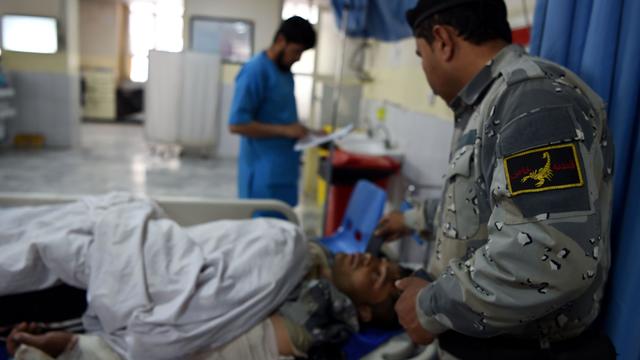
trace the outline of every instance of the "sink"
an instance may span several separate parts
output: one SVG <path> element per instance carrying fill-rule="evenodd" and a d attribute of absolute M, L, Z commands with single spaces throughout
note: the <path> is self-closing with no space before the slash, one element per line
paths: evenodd
<path fill-rule="evenodd" d="M 366 136 L 366 134 L 352 133 L 342 139 L 337 141 L 336 144 L 345 151 L 362 155 L 377 156 L 387 156 L 392 158 L 397 161 L 402 162 L 404 155 L 399 149 L 395 148 L 387 149 L 383 141 L 379 139 L 372 139 Z"/>

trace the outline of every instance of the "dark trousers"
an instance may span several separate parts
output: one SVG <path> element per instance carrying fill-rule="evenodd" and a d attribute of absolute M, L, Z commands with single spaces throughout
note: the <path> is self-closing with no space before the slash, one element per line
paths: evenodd
<path fill-rule="evenodd" d="M 538 340 L 520 339 L 503 336 L 491 338 L 475 338 L 451 331 L 442 334 L 438 337 L 440 346 L 443 350 L 460 359 L 486 360 L 503 359 L 532 360 L 581 360 L 590 359 L 607 360 L 616 358 L 615 348 L 606 334 L 592 330 L 588 330 L 575 338 L 551 343 L 548 349 L 542 349 Z"/>
<path fill-rule="evenodd" d="M 60 285 L 48 289 L 20 294 L 4 296 L 0 297 L 0 327 L 11 326 L 24 321 L 45 322 L 45 323 L 62 321 L 81 317 L 87 307 L 86 296 L 86 291 L 66 285 Z"/>

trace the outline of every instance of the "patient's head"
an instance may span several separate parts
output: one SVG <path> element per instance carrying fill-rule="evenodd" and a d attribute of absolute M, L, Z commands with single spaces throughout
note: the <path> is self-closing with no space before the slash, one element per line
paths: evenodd
<path fill-rule="evenodd" d="M 403 268 L 397 264 L 384 258 L 378 258 L 368 254 L 346 254 L 340 253 L 335 256 L 335 260 L 332 270 L 333 284 L 342 292 L 350 297 L 357 309 L 360 321 L 380 327 L 398 327 L 398 322 L 394 307 L 396 301 L 400 294 L 394 283 L 399 279 L 410 275 L 411 271 Z"/>

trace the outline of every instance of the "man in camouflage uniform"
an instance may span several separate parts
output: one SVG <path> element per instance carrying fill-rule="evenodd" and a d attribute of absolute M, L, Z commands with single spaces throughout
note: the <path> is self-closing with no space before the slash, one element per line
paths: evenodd
<path fill-rule="evenodd" d="M 598 315 L 609 265 L 609 236 L 613 162 L 613 149 L 606 123 L 605 106 L 599 97 L 574 74 L 558 65 L 530 56 L 519 46 L 511 45 L 511 35 L 503 0 L 422 0 L 406 16 L 415 33 L 418 54 L 429 83 L 435 92 L 448 102 L 455 115 L 449 167 L 441 199 L 431 200 L 405 213 L 393 212 L 382 218 L 378 234 L 391 239 L 412 230 L 427 231 L 434 244 L 427 268 L 431 282 L 413 276 L 398 283 L 404 291 L 396 307 L 401 322 L 413 340 L 419 343 L 430 343 L 438 333 L 441 351 L 448 356 L 481 358 L 558 356 L 567 353 L 571 358 L 595 356 L 586 344 L 605 343 L 603 356 L 610 356 L 613 350 L 608 339 L 585 331 Z"/>

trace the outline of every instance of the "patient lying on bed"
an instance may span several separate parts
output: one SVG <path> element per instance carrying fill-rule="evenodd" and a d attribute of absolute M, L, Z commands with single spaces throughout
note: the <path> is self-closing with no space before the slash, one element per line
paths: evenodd
<path fill-rule="evenodd" d="M 363 254 L 353 255 L 338 254 L 334 258 L 318 244 L 310 242 L 303 245 L 304 249 L 297 260 L 302 266 L 291 264 L 270 281 L 275 284 L 290 272 L 291 278 L 301 279 L 294 274 L 298 271 L 303 278 L 285 289 L 287 293 L 271 299 L 279 303 L 271 305 L 271 314 L 259 319 L 251 319 L 252 323 L 248 330 L 221 345 L 212 340 L 210 346 L 202 345 L 195 351 L 184 352 L 194 359 L 261 359 L 276 358 L 280 355 L 303 356 L 343 341 L 362 324 L 394 327 L 397 323 L 393 306 L 398 294 L 394 286 L 394 281 L 408 274 L 398 266 L 386 260 Z M 35 347 L 54 357 L 69 359 L 79 358 L 110 359 L 129 357 L 130 353 L 124 352 L 130 340 L 125 336 L 125 346 L 105 334 L 122 332 L 109 330 L 109 324 L 100 325 L 108 329 L 95 331 L 95 335 L 75 335 L 63 332 L 50 332 L 37 335 L 37 326 L 21 324 L 15 327 L 8 340 L 8 347 L 13 353 L 21 343 Z M 283 228 L 277 232 L 287 238 L 291 224 L 275 220 L 254 220 L 224 223 L 226 229 L 234 227 L 244 229 L 244 236 L 229 240 L 228 229 L 223 241 L 216 240 L 216 248 L 222 250 L 208 249 L 206 243 L 196 241 L 209 259 L 224 255 L 217 253 L 239 251 L 254 255 L 245 259 L 254 262 L 258 267 L 262 260 L 259 256 L 275 256 L 264 249 L 251 252 L 252 243 L 242 241 L 253 233 L 249 229 L 256 228 L 264 233 L 268 229 Z M 216 228 L 215 224 L 210 226 L 202 225 L 187 231 L 194 238 Z M 218 296 L 216 303 L 223 307 L 227 296 L 225 292 L 212 291 L 210 296 Z M 195 323 L 199 320 L 198 314 L 189 314 L 188 307 L 181 316 Z M 99 313 L 106 308 L 119 306 L 118 302 L 100 304 Z M 223 283 L 219 275 L 209 277 L 209 281 Z M 139 342 L 145 343 L 144 334 L 136 333 Z M 290 241 L 304 242 L 297 233 Z M 90 310 L 92 297 L 96 292 L 90 290 L 88 294 Z M 255 277 L 267 270 L 268 265 L 251 276 Z M 186 256 L 183 252 L 173 252 L 173 256 Z M 198 283 L 198 289 L 207 287 L 207 283 Z M 34 348 L 22 347 L 21 351 L 34 351 Z M 234 290 L 243 285 L 231 282 Z M 288 253 L 300 255 L 300 251 L 293 249 Z M 283 245 L 275 250 L 287 253 Z M 90 275 L 86 288 L 92 289 Z M 228 330 L 233 331 L 237 326 L 227 325 Z M 227 272 L 231 277 L 235 274 L 231 268 Z M 171 335 L 167 333 L 167 343 L 171 343 Z M 169 259 L 167 267 L 174 263 L 174 259 Z M 125 210 L 117 218 L 128 215 Z M 153 229 L 145 227 L 145 231 L 153 233 Z M 172 285 L 167 278 L 167 286 Z M 164 287 L 159 282 L 156 287 Z"/>
<path fill-rule="evenodd" d="M 395 302 L 400 295 L 394 284 L 396 280 L 409 275 L 407 270 L 388 260 L 374 257 L 369 254 L 338 254 L 333 258 L 319 245 L 313 242 L 309 244 L 311 266 L 306 277 L 272 318 L 278 335 L 278 326 L 284 327 L 286 332 L 280 331 L 288 336 L 279 339 L 280 354 L 301 356 L 306 355 L 310 349 L 326 348 L 330 345 L 342 342 L 352 333 L 358 331 L 360 324 L 392 329 L 398 328 L 398 322 L 394 308 Z"/>

